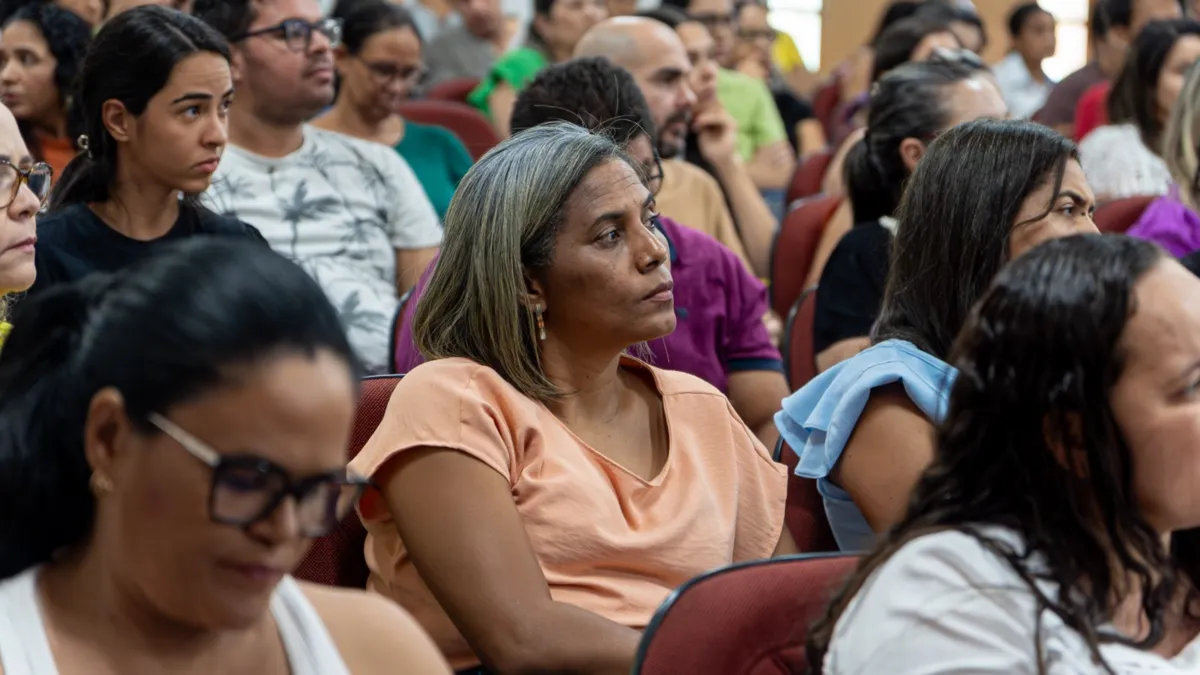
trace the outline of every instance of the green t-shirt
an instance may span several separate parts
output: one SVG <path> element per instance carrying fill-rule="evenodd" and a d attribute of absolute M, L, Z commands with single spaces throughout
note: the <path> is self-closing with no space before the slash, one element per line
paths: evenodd
<path fill-rule="evenodd" d="M 498 84 L 504 82 L 518 92 L 530 82 L 539 71 L 549 65 L 548 59 L 538 50 L 526 46 L 509 52 L 498 59 L 489 72 L 469 95 L 467 99 L 468 103 L 481 111 L 490 118 L 488 99 Z"/>
<path fill-rule="evenodd" d="M 460 140 L 450 131 L 438 126 L 414 123 L 406 120 L 404 136 L 394 148 L 411 167 L 437 213 L 439 220 L 443 220 L 447 209 L 458 184 L 474 161 Z"/>
<path fill-rule="evenodd" d="M 748 161 L 752 159 L 759 148 L 777 142 L 787 140 L 787 132 L 771 93 L 764 83 L 744 74 L 725 69 L 719 69 L 717 79 L 717 95 L 720 102 L 738 124 L 738 152 L 742 159 Z"/>

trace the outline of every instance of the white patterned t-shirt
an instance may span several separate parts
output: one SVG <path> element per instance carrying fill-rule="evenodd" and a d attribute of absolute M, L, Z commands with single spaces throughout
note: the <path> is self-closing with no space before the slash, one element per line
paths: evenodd
<path fill-rule="evenodd" d="M 398 302 L 396 283 L 396 250 L 432 248 L 440 244 L 442 232 L 436 213 L 410 167 L 392 148 L 306 125 L 302 147 L 282 159 L 262 157 L 228 145 L 210 189 L 204 194 L 205 203 L 214 211 L 237 218 L 256 227 L 275 250 L 294 259 L 319 282 L 338 311 L 353 346 L 369 372 L 383 372 L 387 366 L 391 324 Z"/>

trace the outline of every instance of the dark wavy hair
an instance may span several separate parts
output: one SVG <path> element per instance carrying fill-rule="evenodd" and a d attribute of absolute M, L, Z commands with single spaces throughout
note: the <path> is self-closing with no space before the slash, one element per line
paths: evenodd
<path fill-rule="evenodd" d="M 50 206 L 55 209 L 79 203 L 108 201 L 117 175 L 118 145 L 104 125 L 102 109 L 105 102 L 116 99 L 135 117 L 143 114 L 150 100 L 165 86 L 176 66 L 185 59 L 197 53 L 212 53 L 230 61 L 229 48 L 224 38 L 216 31 L 200 20 L 180 12 L 155 5 L 147 5 L 125 11 L 104 24 L 82 64 L 78 85 L 72 106 L 78 121 L 75 133 L 88 136 L 88 152 L 78 154 L 68 165 L 59 179 Z M 196 206 L 195 196 L 187 196 L 187 204 Z"/>
<path fill-rule="evenodd" d="M 1185 586 L 1192 602 L 1200 596 L 1200 561 L 1196 530 L 1175 534 L 1170 552 L 1140 514 L 1134 497 L 1131 454 L 1110 408 L 1110 392 L 1122 374 L 1126 358 L 1120 336 L 1136 308 L 1134 288 L 1145 273 L 1167 257 L 1154 244 L 1130 238 L 1078 235 L 1041 244 L 1000 273 L 967 322 L 950 358 L 960 373 L 952 388 L 947 417 L 939 429 L 936 456 L 914 489 L 906 515 L 862 562 L 810 635 L 807 657 L 818 675 L 836 623 L 864 582 L 900 548 L 917 537 L 941 530 L 958 530 L 973 537 L 1004 561 L 1025 581 L 1041 609 L 1053 612 L 1086 641 L 1095 660 L 1115 675 L 1099 654 L 1100 644 L 1118 642 L 1145 649 L 1156 645 L 1164 635 L 1164 617 Z M 1121 602 L 1111 591 L 1129 573 L 1143 591 L 1141 606 L 1151 623 L 1148 636 L 1139 642 L 1099 630 Z M 988 531 L 989 526 L 1007 527 L 1021 535 L 1024 550 L 1018 550 Z M 1037 586 L 1045 581 L 1060 589 L 1052 599 Z M 1045 672 L 1042 651 L 1038 649 L 1039 672 Z"/>
<path fill-rule="evenodd" d="M 1160 145 L 1165 127 L 1165 118 L 1169 111 L 1162 111 L 1157 102 L 1156 89 L 1168 56 L 1177 42 L 1186 35 L 1200 36 L 1200 22 L 1190 19 L 1151 21 L 1138 34 L 1121 72 L 1114 83 L 1108 102 L 1109 119 L 1112 124 L 1132 123 L 1138 128 L 1143 144 L 1157 155 L 1161 153 Z"/>
<path fill-rule="evenodd" d="M 361 373 L 335 310 L 316 281 L 295 263 L 263 246 L 233 238 L 202 237 L 185 240 L 135 265 L 111 275 L 97 274 L 75 283 L 57 285 L 18 304 L 14 316 L 15 326 L 0 355 L 0 489 L 5 505 L 0 511 L 0 581 L 51 559 L 58 551 L 84 545 L 92 530 L 96 501 L 88 486 L 91 471 L 84 454 L 83 439 L 89 403 L 98 391 L 111 387 L 121 391 L 131 423 L 143 434 L 159 433 L 147 418 L 152 413 L 163 414 L 228 382 L 234 368 L 283 354 L 311 355 L 326 350 L 344 361 L 355 379 Z"/>
<path fill-rule="evenodd" d="M 895 339 L 907 340 L 923 351 L 944 361 L 970 310 L 1008 260 L 1009 240 L 1024 200 L 1042 185 L 1051 184 L 1057 194 L 1068 161 L 1078 160 L 1075 144 L 1047 127 L 1027 121 L 978 120 L 954 127 L 933 142 L 913 173 L 896 213 L 899 224 L 892 250 L 887 283 L 872 341 Z M 1048 214 L 1054 202 L 1048 199 L 1044 211 L 1023 222 L 1034 222 Z"/>
<path fill-rule="evenodd" d="M 68 132 L 74 138 L 72 131 L 76 126 L 76 117 L 70 105 L 74 86 L 79 74 L 83 60 L 92 40 L 92 28 L 86 21 L 74 13 L 49 2 L 41 2 L 20 7 L 4 20 L 4 26 L 16 21 L 25 21 L 34 25 L 42 36 L 56 62 L 53 77 L 61 108 L 66 115 Z M 19 130 L 32 156 L 39 160 L 43 159 L 41 145 L 35 132 L 37 120 L 18 120 Z"/>

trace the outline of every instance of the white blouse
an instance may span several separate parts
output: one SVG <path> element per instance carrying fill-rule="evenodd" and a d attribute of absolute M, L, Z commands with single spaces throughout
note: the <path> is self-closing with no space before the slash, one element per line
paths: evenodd
<path fill-rule="evenodd" d="M 1088 134 L 1079 145 L 1080 163 L 1089 184 L 1100 201 L 1139 196 L 1158 196 L 1166 194 L 1172 182 L 1170 173 L 1164 161 L 1144 145 L 1137 127 L 1131 124 L 1101 126 Z"/>
<path fill-rule="evenodd" d="M 1007 563 L 969 535 L 956 531 L 945 531 L 920 537 L 903 546 L 869 577 L 836 624 L 823 670 L 830 675 L 1034 675 L 1038 672 L 1035 642 L 1037 604 L 1031 591 Z M 1102 675 L 1105 670 L 1093 662 L 1085 640 L 1048 609 L 1041 614 L 1040 645 L 1049 675 Z M 1111 668 L 1121 675 L 1180 675 L 1200 672 L 1200 637 L 1171 659 L 1121 644 L 1103 644 L 1099 650 Z M 1012 531 L 993 527 L 987 534 L 1011 542 L 1021 551 L 1020 538 Z M 1041 590 L 1053 599 L 1057 593 L 1052 585 L 1042 585 Z"/>

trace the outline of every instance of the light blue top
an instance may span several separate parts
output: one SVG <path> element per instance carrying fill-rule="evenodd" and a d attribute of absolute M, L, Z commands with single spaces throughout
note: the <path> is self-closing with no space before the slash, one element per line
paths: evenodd
<path fill-rule="evenodd" d="M 828 477 L 851 436 L 873 389 L 900 381 L 913 403 L 936 425 L 945 415 L 950 387 L 958 372 L 943 361 L 920 350 L 905 340 L 888 340 L 869 348 L 824 372 L 783 401 L 783 408 L 774 419 L 785 441 L 799 456 L 796 475 L 817 480 L 818 489 L 823 498 L 828 519 L 840 549 L 844 551 L 868 551 L 874 547 L 875 535 L 848 493 L 830 481 Z"/>

